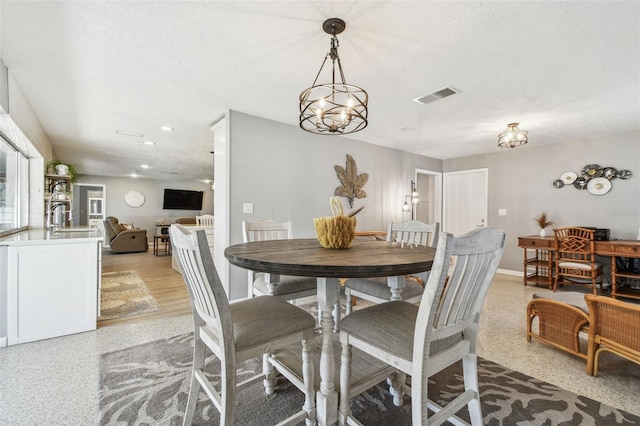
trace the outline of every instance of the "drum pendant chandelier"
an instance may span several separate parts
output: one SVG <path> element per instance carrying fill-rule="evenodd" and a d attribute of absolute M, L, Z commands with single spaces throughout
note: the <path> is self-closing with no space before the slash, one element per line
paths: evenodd
<path fill-rule="evenodd" d="M 330 135 L 335 134 L 348 134 L 363 130 L 367 125 L 368 105 L 368 94 L 364 89 L 346 83 L 338 52 L 338 42 L 337 35 L 343 32 L 346 26 L 345 22 L 338 18 L 330 18 L 323 23 L 323 30 L 331 36 L 330 50 L 326 55 L 311 87 L 304 90 L 300 95 L 300 126 L 303 130 L 313 133 Z M 316 84 L 329 57 L 331 61 L 331 83 Z"/>

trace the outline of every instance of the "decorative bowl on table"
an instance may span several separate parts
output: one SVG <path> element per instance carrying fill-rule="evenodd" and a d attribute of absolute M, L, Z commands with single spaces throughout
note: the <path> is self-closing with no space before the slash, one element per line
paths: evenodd
<path fill-rule="evenodd" d="M 343 249 L 350 248 L 355 237 L 356 220 L 355 217 L 350 217 L 343 215 L 336 215 L 338 216 L 314 218 L 314 223 L 320 245 L 324 248 L 335 249 Z"/>

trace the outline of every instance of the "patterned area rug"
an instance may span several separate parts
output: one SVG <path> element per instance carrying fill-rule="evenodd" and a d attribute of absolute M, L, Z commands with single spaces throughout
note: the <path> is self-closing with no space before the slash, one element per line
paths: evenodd
<path fill-rule="evenodd" d="M 160 306 L 136 271 L 123 271 L 102 274 L 101 309 L 101 314 L 97 321 L 131 316 L 160 310 Z"/>
<path fill-rule="evenodd" d="M 181 425 L 188 391 L 192 352 L 192 333 L 168 339 L 149 343 L 103 355 L 100 360 L 99 425 Z M 479 359 L 479 377 L 484 425 L 640 425 L 640 417 L 610 407 L 483 359 Z M 261 381 L 254 381 L 238 389 L 236 397 L 236 425 L 261 425 L 274 424 L 299 410 L 303 403 L 303 394 L 285 379 L 280 378 L 274 395 L 265 396 Z M 411 425 L 411 401 L 406 397 L 404 407 L 395 407 L 385 385 L 382 383 L 352 400 L 352 412 L 364 425 Z M 434 377 L 429 388 L 429 397 L 440 404 L 454 399 L 462 387 L 461 364 L 455 364 Z M 201 400 L 197 407 L 194 425 L 219 424 L 218 412 L 201 392 Z M 259 360 L 251 360 L 242 364 L 238 374 L 238 382 L 257 374 L 262 369 Z M 214 384 L 219 376 L 218 363 L 211 357 L 208 364 L 208 373 Z M 468 420 L 467 411 L 465 407 L 458 415 Z"/>

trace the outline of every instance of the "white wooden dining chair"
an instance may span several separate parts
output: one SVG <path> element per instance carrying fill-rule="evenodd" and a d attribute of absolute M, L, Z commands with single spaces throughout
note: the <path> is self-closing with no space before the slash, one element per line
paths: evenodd
<path fill-rule="evenodd" d="M 317 281 L 315 277 L 299 277 L 295 276 L 281 275 L 277 286 L 269 285 L 265 279 L 265 274 L 253 271 L 248 271 L 248 293 L 249 297 L 256 295 L 267 295 L 276 296 L 285 300 L 294 300 L 310 296 L 317 295 Z M 289 239 L 293 239 L 292 226 L 291 221 L 283 222 L 279 222 L 272 220 L 263 220 L 265 221 L 253 222 L 242 221 L 242 226 L 243 242 L 263 241 L 268 240 Z"/>
<path fill-rule="evenodd" d="M 307 425 L 316 423 L 313 362 L 311 356 L 311 341 L 314 335 L 315 320 L 311 314 L 282 300 L 267 296 L 257 297 L 229 303 L 212 259 L 204 229 L 193 233 L 181 225 L 175 224 L 170 227 L 171 244 L 190 296 L 194 326 L 194 350 L 190 389 L 183 424 L 188 426 L 192 423 L 201 388 L 203 389 L 220 413 L 220 425 L 234 425 L 236 370 L 240 362 L 263 355 L 263 374 L 254 379 L 264 377 L 267 395 L 274 392 L 275 378 L 274 368 L 270 361 L 271 353 L 302 341 L 303 383 L 293 383 L 305 393 L 305 401 L 301 410 L 281 423 L 294 424 L 306 420 Z M 207 348 L 220 360 L 220 391 L 216 390 L 203 371 Z"/>
<path fill-rule="evenodd" d="M 205 214 L 203 215 L 197 215 L 196 218 L 196 226 L 205 227 L 210 227 L 214 226 L 214 216 L 209 214 Z"/>
<path fill-rule="evenodd" d="M 387 242 L 395 241 L 407 245 L 419 245 L 431 247 L 437 247 L 440 228 L 439 223 L 426 224 L 419 221 L 412 220 L 400 223 L 388 222 Z M 392 299 L 392 294 L 386 276 L 377 278 L 353 278 L 346 280 L 345 285 L 346 306 L 345 315 L 352 312 L 352 296 L 362 298 L 377 303 L 382 303 Z M 423 287 L 427 280 L 429 271 L 405 279 L 405 284 L 401 292 L 401 298 L 412 303 L 420 302 L 423 292 Z"/>
<path fill-rule="evenodd" d="M 505 232 L 491 228 L 481 227 L 459 238 L 447 233 L 441 233 L 431 272 L 419 306 L 405 301 L 391 301 L 358 310 L 344 317 L 340 324 L 341 356 L 339 418 L 341 424 L 357 424 L 351 413 L 349 396 L 354 388 L 363 391 L 377 384 L 378 380 L 365 379 L 360 383 L 351 383 L 351 358 L 352 346 L 362 350 L 395 368 L 396 372 L 391 381 L 390 389 L 396 405 L 401 405 L 405 389 L 410 390 L 413 425 L 438 425 L 448 420 L 461 424 L 467 424 L 454 415 L 467 404 L 472 425 L 483 425 L 477 375 L 477 332 L 481 309 L 490 284 L 495 274 L 504 249 Z M 433 375 L 459 360 L 463 360 L 464 392 L 443 408 L 429 399 L 427 393 L 429 380 Z M 411 375 L 411 387 L 406 385 L 406 375 Z M 428 409 L 436 414 L 428 418 Z"/>

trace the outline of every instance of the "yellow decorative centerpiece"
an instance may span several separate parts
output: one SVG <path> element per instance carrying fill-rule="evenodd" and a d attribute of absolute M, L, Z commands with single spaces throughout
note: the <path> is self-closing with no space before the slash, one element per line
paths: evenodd
<path fill-rule="evenodd" d="M 329 217 L 314 218 L 314 224 L 316 229 L 318 240 L 323 248 L 338 249 L 343 249 L 350 248 L 355 237 L 356 220 L 353 215 L 347 216 L 344 215 L 341 201 L 336 197 L 330 197 L 330 203 L 333 216 Z"/>

